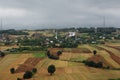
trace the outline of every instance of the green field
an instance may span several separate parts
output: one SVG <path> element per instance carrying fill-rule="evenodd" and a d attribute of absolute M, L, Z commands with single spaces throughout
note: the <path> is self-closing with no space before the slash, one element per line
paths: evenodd
<path fill-rule="evenodd" d="M 42 58 L 46 57 L 46 54 L 44 53 L 34 53 L 33 56 L 35 57 Z"/>

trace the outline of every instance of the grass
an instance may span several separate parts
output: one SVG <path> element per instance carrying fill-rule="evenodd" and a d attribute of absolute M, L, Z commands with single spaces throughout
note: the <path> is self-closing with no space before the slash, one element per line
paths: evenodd
<path fill-rule="evenodd" d="M 46 54 L 44 53 L 34 53 L 33 56 L 38 58 L 42 58 L 46 57 Z"/>

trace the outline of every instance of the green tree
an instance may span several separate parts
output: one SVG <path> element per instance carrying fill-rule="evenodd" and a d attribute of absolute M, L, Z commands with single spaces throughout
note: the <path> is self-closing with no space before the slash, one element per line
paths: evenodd
<path fill-rule="evenodd" d="M 48 74 L 49 72 L 51 76 L 56 70 L 55 65 L 51 65 L 49 66 L 48 67 Z"/>

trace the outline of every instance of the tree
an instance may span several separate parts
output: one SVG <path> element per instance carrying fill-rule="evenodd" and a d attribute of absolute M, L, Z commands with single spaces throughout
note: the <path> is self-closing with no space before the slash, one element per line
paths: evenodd
<path fill-rule="evenodd" d="M 96 55 L 97 51 L 95 50 L 94 49 L 93 54 Z"/>
<path fill-rule="evenodd" d="M 36 67 L 35 69 L 34 67 L 32 70 L 33 73 L 36 73 L 37 71 Z"/>
<path fill-rule="evenodd" d="M 24 79 L 27 79 L 32 78 L 33 75 L 31 71 L 26 71 L 24 75 L 23 76 Z"/>
<path fill-rule="evenodd" d="M 13 68 L 11 68 L 10 71 L 13 75 L 15 73 L 15 69 Z"/>
<path fill-rule="evenodd" d="M 56 70 L 55 65 L 51 65 L 49 66 L 48 67 L 48 74 L 49 72 L 51 76 Z"/>

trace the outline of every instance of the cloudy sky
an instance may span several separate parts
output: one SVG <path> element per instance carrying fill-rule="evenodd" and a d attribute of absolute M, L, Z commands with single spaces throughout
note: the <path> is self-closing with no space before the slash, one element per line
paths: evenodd
<path fill-rule="evenodd" d="M 0 18 L 3 24 L 3 29 L 13 28 L 20 29 L 29 29 L 48 28 L 53 28 L 72 27 L 92 27 L 98 26 L 102 27 L 103 25 L 104 19 L 105 17 L 105 22 L 107 27 L 112 27 L 110 26 L 116 27 L 120 27 L 120 0 L 0 0 Z"/>

